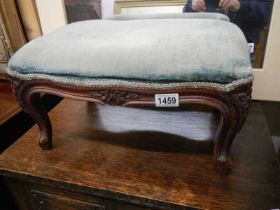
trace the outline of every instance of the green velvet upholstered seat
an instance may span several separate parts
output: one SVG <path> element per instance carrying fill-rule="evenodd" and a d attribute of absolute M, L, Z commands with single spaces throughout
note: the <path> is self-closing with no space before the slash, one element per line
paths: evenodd
<path fill-rule="evenodd" d="M 150 84 L 180 84 L 195 83 L 225 85 L 241 81 L 251 80 L 251 67 L 248 48 L 245 37 L 237 26 L 229 22 L 226 16 L 215 14 L 196 15 L 186 14 L 177 15 L 158 15 L 142 17 L 136 16 L 112 17 L 105 20 L 98 20 L 84 21 L 71 24 L 30 42 L 20 49 L 11 59 L 9 63 L 9 74 L 27 79 L 39 78 L 81 85 L 86 84 L 106 83 L 129 84 L 133 83 Z"/>

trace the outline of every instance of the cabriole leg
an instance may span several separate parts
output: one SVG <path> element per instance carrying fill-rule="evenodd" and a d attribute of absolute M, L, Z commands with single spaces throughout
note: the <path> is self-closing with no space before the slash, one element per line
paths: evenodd
<path fill-rule="evenodd" d="M 52 128 L 51 123 L 46 110 L 45 109 L 41 101 L 40 93 L 33 92 L 31 88 L 25 87 L 24 82 L 19 86 L 15 86 L 19 83 L 13 85 L 17 100 L 20 105 L 24 111 L 30 115 L 37 124 L 39 128 L 39 133 L 38 140 L 37 138 L 38 143 L 42 149 L 50 149 L 52 146 Z"/>
<path fill-rule="evenodd" d="M 222 116 L 222 125 L 219 137 L 218 138 L 215 143 L 214 154 L 215 163 L 217 171 L 222 175 L 228 175 L 232 167 L 232 161 L 229 153 L 232 142 L 238 132 L 238 125 L 240 121 L 240 114 L 236 111 L 238 110 L 229 110 L 227 113 Z"/>

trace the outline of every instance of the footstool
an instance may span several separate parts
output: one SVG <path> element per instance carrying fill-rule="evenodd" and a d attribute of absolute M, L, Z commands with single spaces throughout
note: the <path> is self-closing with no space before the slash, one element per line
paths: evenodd
<path fill-rule="evenodd" d="M 85 100 L 103 104 L 119 106 L 143 106 L 160 108 L 165 107 L 176 107 L 188 104 L 200 104 L 213 107 L 221 113 L 221 125 L 214 144 L 214 160 L 218 169 L 223 173 L 227 173 L 230 166 L 229 152 L 232 141 L 241 128 L 247 115 L 251 99 L 252 73 L 248 47 L 245 37 L 239 28 L 230 22 L 226 16 L 219 14 L 199 14 L 116 16 L 103 20 L 92 20 L 73 23 L 32 41 L 24 46 L 10 59 L 8 71 L 17 100 L 24 111 L 31 115 L 39 127 L 39 133 L 38 142 L 42 149 L 50 149 L 52 145 L 52 132 L 51 123 L 45 110 L 40 101 L 40 93 L 46 93 L 77 100 Z"/>

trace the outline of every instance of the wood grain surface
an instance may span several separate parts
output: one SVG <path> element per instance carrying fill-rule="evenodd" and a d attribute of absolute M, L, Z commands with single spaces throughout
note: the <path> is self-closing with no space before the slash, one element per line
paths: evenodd
<path fill-rule="evenodd" d="M 14 116 L 16 114 L 21 111 L 21 109 L 16 101 L 16 99 L 12 91 L 10 83 L 8 81 L 0 80 L 0 126 L 10 118 Z"/>
<path fill-rule="evenodd" d="M 192 207 L 202 209 L 271 209 L 280 207 L 280 179 L 279 166 L 274 152 L 266 122 L 261 107 L 258 102 L 253 104 L 246 122 L 243 128 L 234 141 L 231 152 L 234 158 L 234 166 L 230 175 L 226 177 L 219 176 L 213 169 L 212 142 L 217 124 L 216 115 L 209 113 L 210 110 L 200 107 L 194 109 L 190 107 L 193 111 L 172 113 L 168 111 L 160 112 L 153 110 L 130 110 L 133 108 L 125 108 L 106 106 L 96 106 L 91 103 L 65 100 L 49 113 L 53 124 L 53 149 L 44 151 L 37 146 L 37 126 L 30 130 L 0 156 L 0 173 L 5 176 L 28 182 L 40 184 L 74 192 L 82 192 L 88 195 L 93 195 L 148 207 L 155 209 L 184 209 L 184 207 Z M 124 209 L 130 209 L 128 204 L 123 204 Z"/>

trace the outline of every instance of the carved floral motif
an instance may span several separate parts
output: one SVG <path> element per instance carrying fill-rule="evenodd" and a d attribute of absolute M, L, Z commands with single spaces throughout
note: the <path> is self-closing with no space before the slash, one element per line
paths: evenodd
<path fill-rule="evenodd" d="M 133 99 L 137 99 L 139 96 L 139 94 L 135 93 L 128 92 L 124 91 L 112 90 L 100 90 L 102 91 L 97 91 L 93 96 L 101 101 L 106 104 L 113 105 L 121 105 L 125 103 L 125 102 Z"/>
<path fill-rule="evenodd" d="M 238 103 L 238 105 L 241 109 L 241 116 L 240 121 L 241 119 L 241 125 L 240 123 L 239 130 L 242 127 L 248 114 L 250 105 L 251 103 L 251 94 L 252 90 L 251 87 L 242 92 L 235 94 L 235 98 L 237 99 Z"/>

